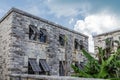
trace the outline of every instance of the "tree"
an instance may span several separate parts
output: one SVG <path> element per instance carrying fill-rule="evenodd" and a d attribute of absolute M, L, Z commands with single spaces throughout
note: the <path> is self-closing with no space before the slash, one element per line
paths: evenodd
<path fill-rule="evenodd" d="M 74 67 L 76 66 L 72 64 L 72 68 L 73 68 L 76 74 L 74 76 L 80 77 L 93 78 L 106 78 L 104 79 L 109 78 L 116 78 L 120 79 L 120 42 L 118 41 L 113 41 L 119 44 L 118 45 L 117 50 L 111 50 L 111 48 L 107 48 L 103 49 L 102 47 L 98 47 L 98 60 L 97 60 L 90 55 L 87 51 L 83 50 L 82 51 L 84 55 L 88 60 L 88 61 L 85 65 L 83 70 L 81 70 L 77 67 Z"/>

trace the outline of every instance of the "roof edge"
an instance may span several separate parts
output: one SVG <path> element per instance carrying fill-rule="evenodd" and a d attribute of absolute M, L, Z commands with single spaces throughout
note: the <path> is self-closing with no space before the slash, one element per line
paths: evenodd
<path fill-rule="evenodd" d="M 107 35 L 111 33 L 119 32 L 120 30 L 119 28 L 119 30 L 115 30 L 103 33 L 93 36 L 94 37 L 102 36 L 103 35 Z"/>
<path fill-rule="evenodd" d="M 0 24 L 10 13 L 11 15 L 11 12 L 13 12 L 15 8 L 14 7 L 12 8 L 6 13 L 5 14 L 0 20 Z"/>
<path fill-rule="evenodd" d="M 0 19 L 0 23 L 10 14 L 13 12 L 14 12 L 27 16 L 41 21 L 49 24 L 62 29 L 72 32 L 76 34 L 78 34 L 88 38 L 88 36 L 84 34 L 80 33 L 76 31 L 65 27 L 61 25 L 55 23 L 42 18 L 29 13 L 21 10 L 14 7 L 13 7 Z"/>

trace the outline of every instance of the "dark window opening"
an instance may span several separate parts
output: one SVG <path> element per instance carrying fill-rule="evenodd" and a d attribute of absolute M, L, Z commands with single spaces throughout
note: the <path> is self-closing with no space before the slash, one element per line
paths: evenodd
<path fill-rule="evenodd" d="M 45 59 L 40 59 L 39 61 L 39 65 L 42 70 L 40 73 L 41 74 L 49 74 L 50 70 L 50 69 Z"/>
<path fill-rule="evenodd" d="M 79 68 L 81 71 L 84 67 L 83 63 L 78 64 L 80 63 L 79 62 L 75 62 L 75 66 Z"/>
<path fill-rule="evenodd" d="M 75 49 L 78 49 L 79 46 L 78 39 L 75 39 L 74 44 Z"/>
<path fill-rule="evenodd" d="M 37 40 L 37 36 L 38 32 L 37 27 L 36 27 L 32 25 L 30 25 L 29 28 L 29 39 L 32 40 Z"/>
<path fill-rule="evenodd" d="M 84 46 L 82 45 L 80 45 L 80 50 L 84 49 Z"/>
<path fill-rule="evenodd" d="M 113 37 L 109 37 L 111 38 L 107 38 L 106 41 L 106 47 L 114 47 Z"/>
<path fill-rule="evenodd" d="M 28 63 L 28 74 L 35 74 L 29 62 Z"/>
<path fill-rule="evenodd" d="M 59 75 L 61 76 L 65 76 L 65 71 L 64 67 L 65 65 L 65 61 L 59 61 Z"/>
<path fill-rule="evenodd" d="M 29 28 L 29 39 L 32 40 L 38 40 L 36 41 L 40 40 L 38 41 L 43 42 L 45 43 L 47 39 L 47 33 L 46 29 L 42 29 L 42 27 L 39 32 L 37 28 L 37 27 L 33 25 L 30 25 Z"/>
<path fill-rule="evenodd" d="M 120 42 L 120 35 L 118 39 L 119 39 Z"/>
<path fill-rule="evenodd" d="M 59 42 L 61 46 L 64 46 L 65 44 L 65 35 L 60 34 L 59 37 Z"/>
<path fill-rule="evenodd" d="M 80 40 L 80 49 L 81 51 L 84 47 L 83 42 L 84 41 Z"/>
<path fill-rule="evenodd" d="M 30 58 L 29 57 L 28 64 L 28 74 L 40 74 L 38 73 L 42 71 L 38 64 L 37 65 L 36 59 Z"/>
<path fill-rule="evenodd" d="M 45 43 L 47 39 L 47 34 L 46 30 L 41 28 L 40 31 L 40 33 L 39 38 L 40 42 L 44 42 Z"/>

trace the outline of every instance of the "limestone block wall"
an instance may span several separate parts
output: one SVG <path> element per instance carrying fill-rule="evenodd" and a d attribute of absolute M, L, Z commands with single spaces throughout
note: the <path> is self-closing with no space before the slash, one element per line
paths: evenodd
<path fill-rule="evenodd" d="M 19 61 L 17 62 L 19 66 L 21 73 L 27 73 L 27 68 L 28 58 L 37 58 L 37 60 L 42 59 L 46 59 L 51 69 L 51 75 L 59 75 L 59 61 L 64 60 L 65 60 L 65 49 L 67 54 L 68 69 L 68 73 L 70 76 L 71 68 L 70 64 L 71 64 L 73 60 L 74 51 L 74 39 L 77 38 L 79 40 L 83 40 L 84 42 L 85 48 L 88 49 L 88 38 L 84 36 L 77 34 L 74 33 L 69 31 L 62 28 L 57 27 L 54 25 L 48 23 L 41 20 L 38 20 L 31 17 L 27 16 L 14 12 L 13 19 L 12 27 L 13 25 L 12 32 L 17 36 L 13 36 L 15 39 L 12 40 L 15 45 L 19 46 L 20 49 L 17 49 L 17 51 L 13 50 L 13 52 L 15 55 L 19 57 Z M 37 29 L 43 28 L 47 30 L 48 35 L 47 36 L 47 41 L 46 43 L 42 43 L 38 41 L 30 40 L 29 39 L 29 25 L 33 25 L 37 26 Z M 66 47 L 62 47 L 59 43 L 59 35 L 61 34 L 66 35 L 68 39 L 67 40 L 68 43 Z M 79 54 L 79 57 L 83 57 L 82 56 L 80 52 L 82 51 L 78 51 L 77 54 Z M 80 59 L 77 60 L 80 62 Z M 15 60 L 18 60 L 18 58 L 16 57 L 17 59 Z"/>
<path fill-rule="evenodd" d="M 0 72 L 1 76 L 0 77 L 4 80 L 5 76 L 6 75 L 10 73 L 11 74 L 28 74 L 28 58 L 36 58 L 38 63 L 39 61 L 39 59 L 46 59 L 47 62 L 51 70 L 50 73 L 50 75 L 59 75 L 59 61 L 63 61 L 67 60 L 67 67 L 68 75 L 70 75 L 72 70 L 71 67 L 71 63 L 74 61 L 82 62 L 86 60 L 82 55 L 81 52 L 81 50 L 77 50 L 77 52 L 74 48 L 74 39 L 83 40 L 84 47 L 87 51 L 88 49 L 88 37 L 86 36 L 62 27 L 46 20 L 33 16 L 27 13 L 20 10 L 13 9 L 3 20 L 0 24 L 0 52 L 1 50 L 0 57 Z M 33 25 L 37 27 L 38 31 L 41 27 L 42 28 L 46 29 L 47 33 L 47 41 L 46 43 L 38 42 L 40 41 L 29 40 L 29 25 Z M 67 45 L 65 46 L 61 46 L 59 42 L 59 35 L 62 34 L 66 36 L 67 38 Z M 65 52 L 66 54 L 66 59 L 65 56 Z"/>
<path fill-rule="evenodd" d="M 9 72 L 9 68 L 10 62 L 12 59 L 12 57 L 10 56 L 12 56 L 10 51 L 10 47 L 12 43 L 11 42 L 12 38 L 11 37 L 12 30 L 11 32 L 12 22 L 13 17 L 12 16 L 13 14 L 12 13 L 8 16 L 6 16 L 6 17 L 3 22 L 2 20 L 0 23 L 0 80 L 4 80 L 6 76 Z"/>

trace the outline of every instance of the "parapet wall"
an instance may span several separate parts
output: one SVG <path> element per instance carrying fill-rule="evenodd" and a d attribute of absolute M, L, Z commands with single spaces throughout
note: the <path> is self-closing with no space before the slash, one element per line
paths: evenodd
<path fill-rule="evenodd" d="M 19 74 L 12 74 L 10 75 L 9 75 L 11 79 L 9 80 L 39 80 L 37 79 L 42 80 L 104 80 L 106 79 L 102 79 L 88 78 L 81 78 L 68 76 L 53 76 L 39 75 L 35 75 L 21 74 L 23 75 Z"/>

